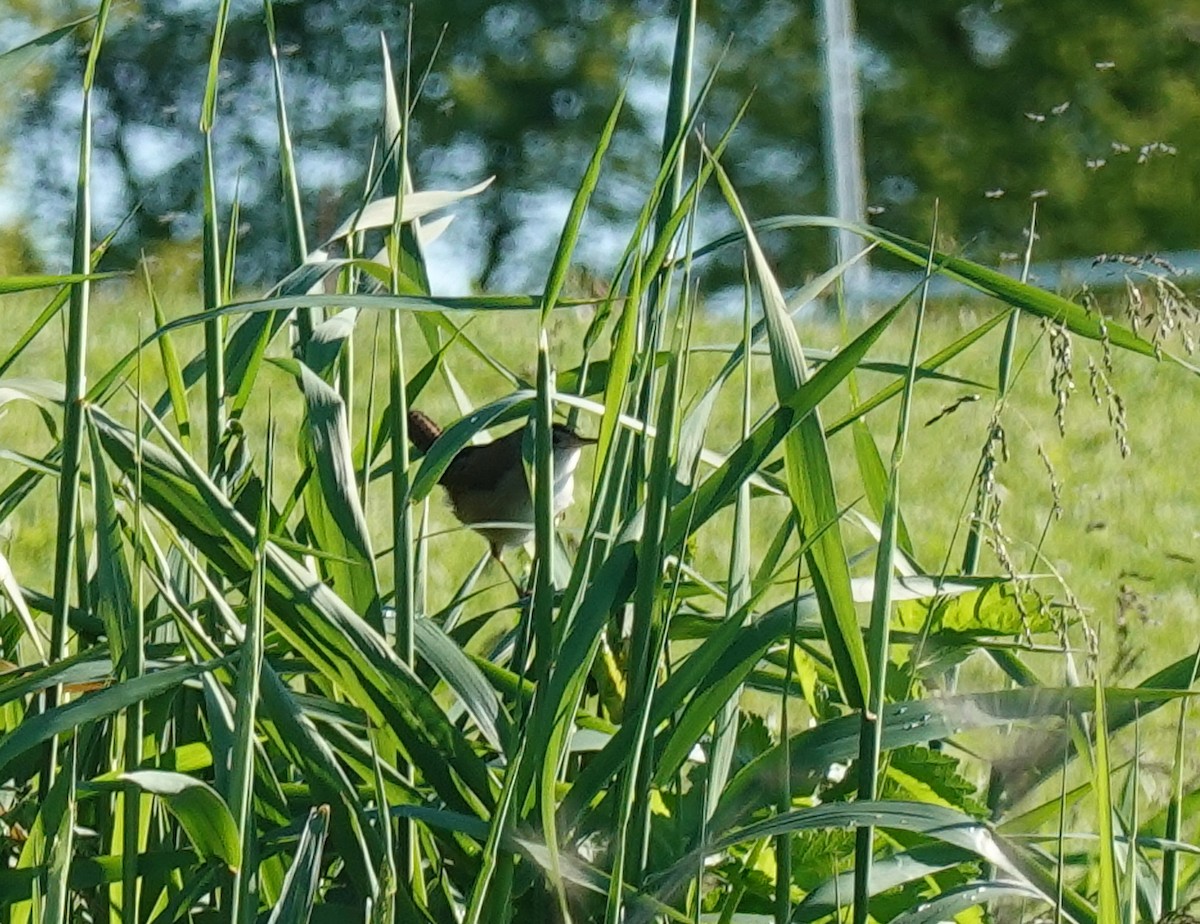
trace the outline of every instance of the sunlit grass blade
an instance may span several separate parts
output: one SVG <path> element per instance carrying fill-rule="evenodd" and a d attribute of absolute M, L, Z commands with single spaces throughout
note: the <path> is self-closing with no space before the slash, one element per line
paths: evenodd
<path fill-rule="evenodd" d="M 1094 687 L 1095 726 L 1097 730 L 1094 749 L 1093 788 L 1095 794 L 1099 845 L 1097 924 L 1122 924 L 1117 874 L 1117 867 L 1113 819 L 1114 805 L 1111 789 L 1111 768 L 1109 760 L 1109 739 L 1106 706 L 1106 694 L 1097 671 Z M 1132 849 L 1128 861 L 1134 863 Z M 1129 896 L 1129 901 L 1136 901 L 1135 896 Z"/>
<path fill-rule="evenodd" d="M 267 924 L 306 924 L 310 917 L 318 884 L 321 878 L 321 868 L 322 852 L 329 822 L 329 810 L 327 806 L 318 806 L 312 810 L 304 826 L 292 865 L 288 869 L 281 897 L 271 913 Z"/>
<path fill-rule="evenodd" d="M 226 401 L 224 322 L 215 312 L 222 304 L 222 276 L 215 161 L 213 138 L 220 62 L 229 14 L 229 0 L 220 0 L 216 15 L 200 123 L 203 146 L 203 198 L 201 271 L 204 315 L 203 321 L 205 345 L 204 363 L 206 439 L 208 471 L 217 472 L 220 462 L 220 446 L 226 419 Z"/>
<path fill-rule="evenodd" d="M 76 566 L 77 526 L 84 432 L 83 398 L 86 392 L 86 356 L 90 286 L 86 280 L 72 286 L 66 330 L 66 371 L 62 455 L 58 493 L 57 530 L 54 563 L 53 593 L 54 609 L 51 620 L 50 660 L 56 661 L 66 656 L 72 581 Z M 91 267 L 91 179 L 93 91 L 96 67 L 112 0 L 102 0 L 84 73 L 82 108 L 75 204 L 72 270 L 75 275 L 86 275 Z M 46 754 L 44 773 L 39 782 L 41 792 L 46 793 L 53 781 L 57 756 L 58 738 L 53 738 Z M 60 690 L 50 689 L 46 704 L 52 712 L 60 701 Z"/>
<path fill-rule="evenodd" d="M 0 294 L 4 294 L 6 285 L 11 287 L 16 279 L 37 283 L 29 288 L 53 287 L 54 283 L 48 280 L 60 280 L 63 287 L 37 316 L 0 362 L 0 377 L 6 372 L 34 339 L 68 302 L 71 292 L 70 284 L 109 278 L 121 274 L 113 273 L 95 273 L 96 268 L 123 226 L 124 222 L 93 246 L 90 264 L 91 273 L 84 275 L 21 277 L 0 277 Z M 7 289 L 9 291 L 26 291 L 20 287 Z"/>
<path fill-rule="evenodd" d="M 217 792 L 209 785 L 188 775 L 160 770 L 130 771 L 120 776 L 120 781 L 131 783 L 140 789 L 159 797 L 178 820 L 195 848 L 202 858 L 212 857 L 219 860 L 232 869 L 238 869 L 242 860 L 242 846 L 238 838 L 238 830 L 228 806 Z"/>
<path fill-rule="evenodd" d="M 378 632 L 382 632 L 382 608 L 366 516 L 360 504 L 349 440 L 347 413 L 340 396 L 302 362 L 294 365 L 299 384 L 304 394 L 307 412 L 306 425 L 302 431 L 302 447 L 315 473 L 304 491 L 306 521 L 316 545 L 330 555 L 320 566 L 335 591 Z"/>
<path fill-rule="evenodd" d="M 881 774 L 882 717 L 885 704 L 890 647 L 894 563 L 899 534 L 901 467 L 907 440 L 919 348 L 928 294 L 928 275 L 932 268 L 932 248 L 926 270 L 926 281 L 917 310 L 913 330 L 907 374 L 905 378 L 888 473 L 879 540 L 877 546 L 867 648 L 869 672 L 868 697 L 863 709 L 858 762 L 858 800 L 876 800 L 879 796 L 879 779 Z M 869 916 L 870 885 L 874 843 L 874 827 L 867 823 L 856 830 L 853 920 L 858 924 L 865 924 Z M 935 216 L 933 235 L 936 240 L 937 228 Z"/>
<path fill-rule="evenodd" d="M 849 570 L 839 527 L 827 531 L 808 555 L 810 575 L 821 599 L 822 614 L 842 691 L 851 707 L 864 707 L 869 689 L 867 660 L 849 590 Z M 767 319 L 776 394 L 782 406 L 810 379 L 796 330 L 788 313 L 781 292 L 738 199 L 723 170 L 717 164 L 716 175 L 726 199 L 743 228 Z M 838 509 L 822 423 L 814 407 L 784 439 L 787 480 L 802 532 L 828 520 Z"/>
<path fill-rule="evenodd" d="M 573 199 L 568 215 L 563 227 L 544 289 L 541 322 L 544 327 L 548 316 L 558 301 L 591 197 L 598 183 L 604 158 L 612 139 L 624 101 L 623 90 L 614 103 L 606 123 L 593 150 L 587 167 Z"/>
<path fill-rule="evenodd" d="M 115 277 L 123 274 L 117 273 L 93 273 L 85 269 L 79 272 L 56 275 L 15 275 L 0 276 L 0 295 L 15 293 L 44 288 L 49 288 L 72 285 Z"/>
<path fill-rule="evenodd" d="M 1104 340 L 1116 347 L 1149 357 L 1167 356 L 1175 363 L 1194 372 L 1199 371 L 1190 364 L 1164 351 L 1157 350 L 1154 345 L 1125 327 L 1091 312 L 1061 296 L 1019 281 L 975 262 L 935 251 L 934 261 L 939 272 L 1028 313 L 1063 325 L 1072 332 L 1092 340 Z M 823 216 L 787 215 L 755 222 L 754 229 L 759 234 L 798 228 L 844 228 L 878 244 L 883 250 L 923 267 L 928 260 L 928 246 L 877 227 L 857 224 Z M 744 239 L 744 232 L 737 232 L 718 239 L 698 249 L 697 256 Z"/>
<path fill-rule="evenodd" d="M 274 6 L 272 0 L 263 0 L 264 16 L 267 28 L 267 42 L 272 65 L 275 111 L 279 143 L 280 177 L 283 193 L 286 237 L 291 266 L 297 267 L 304 263 L 308 252 L 300 197 L 299 186 L 285 99 L 283 81 L 275 30 Z M 297 339 L 301 347 L 305 346 L 315 325 L 310 311 L 302 309 L 297 313 Z"/>
<path fill-rule="evenodd" d="M 150 672 L 139 678 L 130 680 L 122 684 L 87 694 L 65 705 L 55 706 L 38 716 L 29 719 L 0 739 L 0 767 L 29 749 L 48 740 L 57 735 L 72 731 L 84 723 L 98 720 L 151 697 L 172 689 L 186 680 L 193 679 L 225 662 L 218 660 L 196 665 L 186 664 Z"/>
<path fill-rule="evenodd" d="M 0 594 L 6 598 L 20 623 L 26 637 L 38 660 L 44 664 L 48 662 L 45 643 L 46 639 L 44 633 L 36 623 L 24 596 L 24 593 L 6 557 L 0 552 Z"/>

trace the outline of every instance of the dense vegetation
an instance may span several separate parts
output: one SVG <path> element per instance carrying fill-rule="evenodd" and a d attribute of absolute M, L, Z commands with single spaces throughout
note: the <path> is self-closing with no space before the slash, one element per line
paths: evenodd
<path fill-rule="evenodd" d="M 1197 874 L 1185 714 L 1200 652 L 1176 634 L 1138 683 L 1110 683 L 1092 619 L 1059 576 L 1076 553 L 1015 547 L 1000 512 L 1019 502 L 997 482 L 1020 418 L 1018 379 L 1032 357 L 1047 355 L 1061 415 L 1074 387 L 1072 349 L 1088 345 L 1088 386 L 1107 414 L 1107 441 L 1124 451 L 1131 413 L 1115 386 L 1121 361 L 1194 390 L 1194 369 L 1183 359 L 1197 316 L 1183 291 L 1148 265 L 1131 267 L 1131 315 L 1119 319 L 1015 280 L 935 246 L 875 227 L 855 227 L 865 246 L 988 295 L 987 310 L 938 343 L 923 284 L 824 351 L 803 345 L 792 312 L 836 288 L 846 264 L 830 267 L 787 299 L 759 238 L 827 227 L 827 218 L 749 215 L 722 162 L 738 122 L 702 141 L 695 131 L 716 83 L 688 87 L 693 63 L 681 53 L 671 77 L 667 140 L 611 281 L 588 294 L 573 261 L 626 104 L 620 95 L 600 123 L 540 293 L 448 298 L 430 294 L 423 248 L 469 192 L 416 191 L 409 180 L 413 76 L 383 67 L 386 104 L 363 204 L 318 250 L 308 247 L 279 70 L 274 99 L 292 271 L 262 297 L 239 297 L 234 272 L 239 216 L 217 213 L 213 144 L 224 19 L 204 86 L 202 310 L 168 318 L 147 269 L 122 358 L 100 362 L 90 293 L 110 238 L 91 240 L 91 102 L 110 4 L 97 15 L 85 73 L 72 274 L 0 277 L 0 293 L 55 293 L 0 354 L 0 402 L 36 436 L 3 447 L 0 520 L 17 538 L 0 561 L 0 843 L 0 914 L 10 921 L 606 920 L 926 921 L 1052 915 L 1080 924 L 1157 919 L 1191 899 Z M 538 529 L 520 594 L 484 558 L 452 584 L 427 514 L 441 468 L 478 433 L 528 416 L 535 423 L 528 458 Z M 701 344 L 699 264 L 723 249 L 744 260 L 744 322 L 734 344 Z M 560 536 L 552 515 L 550 423 L 563 415 L 599 439 L 571 529 Z M 990 403 L 981 435 L 911 453 L 918 390 L 953 388 L 938 418 Z M 963 508 L 942 501 L 933 523 L 915 513 L 909 485 L 966 459 L 976 470 Z M 463 415 L 421 459 L 406 441 L 406 408 L 442 403 Z M 54 498 L 54 554 L 39 557 L 18 546 L 48 485 Z M 696 239 L 700 194 L 719 197 L 737 230 L 713 241 Z M 64 334 L 61 381 L 23 367 L 58 321 Z M 986 342 L 994 389 L 950 372 L 950 364 Z M 586 308 L 569 355 L 551 347 L 557 316 Z M 529 332 L 528 342 L 492 349 L 481 328 Z M 499 399 L 472 404 L 480 367 L 501 384 Z M 710 439 L 718 413 L 733 416 L 726 443 Z M 1151 802 L 1141 790 L 1150 775 L 1170 782 Z M 1052 494 L 1042 538 L 1060 507 L 1049 454 Z M 1016 725 L 1037 729 L 1034 739 L 998 735 Z M 1151 480 L 1161 459 L 1129 475 Z"/>

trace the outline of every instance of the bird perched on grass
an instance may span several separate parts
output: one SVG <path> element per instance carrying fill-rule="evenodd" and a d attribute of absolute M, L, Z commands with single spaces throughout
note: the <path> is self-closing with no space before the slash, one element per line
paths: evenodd
<path fill-rule="evenodd" d="M 532 420 L 527 425 L 487 444 L 463 447 L 448 465 L 438 481 L 446 490 L 454 514 L 459 521 L 479 533 L 488 541 L 492 555 L 502 566 L 501 553 L 506 548 L 523 545 L 534 537 L 534 509 L 522 457 L 522 447 L 527 427 L 535 426 Z M 556 423 L 551 427 L 554 477 L 553 512 L 556 517 L 568 508 L 573 500 L 574 476 L 583 448 L 597 440 L 582 436 L 569 426 Z M 442 434 L 442 429 L 421 411 L 410 411 L 407 418 L 409 439 L 419 449 L 426 453 Z"/>

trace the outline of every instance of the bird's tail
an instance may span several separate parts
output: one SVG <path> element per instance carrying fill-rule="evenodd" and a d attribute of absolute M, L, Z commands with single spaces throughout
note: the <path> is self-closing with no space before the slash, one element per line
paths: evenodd
<path fill-rule="evenodd" d="M 412 443 L 423 452 L 427 452 L 442 432 L 441 428 L 422 412 L 410 409 L 407 416 L 408 436 Z"/>

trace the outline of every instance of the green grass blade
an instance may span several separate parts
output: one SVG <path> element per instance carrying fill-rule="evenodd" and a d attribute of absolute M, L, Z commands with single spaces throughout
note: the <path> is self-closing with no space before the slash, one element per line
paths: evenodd
<path fill-rule="evenodd" d="M 72 284 L 108 278 L 121 275 L 117 273 L 98 273 L 94 271 L 119 231 L 120 226 L 94 246 L 91 257 L 92 273 L 79 275 L 19 277 L 0 277 L 0 293 L 61 285 L 64 286 L 39 314 L 0 362 L 0 377 L 4 374 L 24 351 L 30 343 L 59 312 L 70 298 Z"/>
<path fill-rule="evenodd" d="M 1099 846 L 1097 924 L 1121 924 L 1122 918 L 1117 878 L 1117 866 L 1113 819 L 1114 806 L 1111 789 L 1111 768 L 1109 758 L 1109 740 L 1106 707 L 1106 695 L 1097 671 L 1094 687 L 1095 697 L 1095 726 L 1097 730 L 1095 737 L 1093 775 L 1093 788 L 1095 792 Z M 1134 855 L 1131 848 L 1129 863 L 1134 863 Z M 1128 900 L 1136 902 L 1136 897 L 1131 895 Z"/>
<path fill-rule="evenodd" d="M 66 657 L 70 602 L 70 584 L 76 568 L 77 522 L 84 433 L 83 399 L 86 392 L 86 355 L 90 285 L 85 279 L 72 287 L 66 329 L 66 378 L 64 396 L 63 451 L 58 495 L 57 532 L 54 562 L 53 596 L 55 608 L 51 618 L 50 659 L 56 661 Z M 93 86 L 96 63 L 102 46 L 111 0 L 102 0 L 85 70 L 75 205 L 72 270 L 75 275 L 86 275 L 91 267 L 91 180 Z M 40 782 L 42 793 L 47 791 L 54 778 L 58 741 L 54 738 L 47 752 L 45 770 Z M 52 688 L 47 698 L 47 705 L 52 711 L 60 700 L 60 691 Z"/>
<path fill-rule="evenodd" d="M 265 554 L 269 536 L 271 498 L 274 475 L 275 428 L 273 416 L 269 421 L 264 465 L 265 481 L 255 532 L 254 553 L 244 634 L 239 655 L 232 756 L 227 792 L 228 803 L 238 842 L 246 853 L 246 863 L 237 866 L 228 906 L 231 921 L 240 923 L 255 921 L 258 902 L 252 895 L 251 884 L 257 864 L 258 843 L 253 806 L 255 747 L 255 731 L 264 655 Z"/>
<path fill-rule="evenodd" d="M 158 338 L 159 351 L 172 412 L 181 444 L 190 452 L 191 448 L 191 418 L 187 395 L 187 388 L 173 339 L 169 333 Z M 144 282 L 151 301 L 156 327 L 161 327 L 167 322 L 154 288 L 147 263 L 143 262 Z"/>
<path fill-rule="evenodd" d="M 292 365 L 305 398 L 307 417 L 301 436 L 304 453 L 316 476 L 308 482 L 304 491 L 306 520 L 316 545 L 331 556 L 321 562 L 321 568 L 333 589 L 378 632 L 382 632 L 382 609 L 372 547 L 365 512 L 359 503 L 359 494 L 351 452 L 346 411 L 339 394 L 301 362 Z"/>
<path fill-rule="evenodd" d="M 544 289 L 541 324 L 545 325 L 549 314 L 557 303 L 563 287 L 588 205 L 598 183 L 602 164 L 612 139 L 624 101 L 625 93 L 623 88 L 614 103 L 600 137 L 594 148 L 583 177 L 575 194 L 556 249 Z"/>
<path fill-rule="evenodd" d="M 898 536 L 901 468 L 907 439 L 919 347 L 928 295 L 928 280 L 932 265 L 932 247 L 926 270 L 926 282 L 917 311 L 912 338 L 909 361 L 897 422 L 875 563 L 873 592 L 868 632 L 869 695 L 863 712 L 858 763 L 858 799 L 875 800 L 879 796 L 878 783 L 881 770 L 882 716 L 885 703 L 892 619 L 893 575 Z M 854 884 L 854 924 L 865 924 L 868 919 L 875 828 L 868 824 L 856 829 Z M 937 230 L 935 217 L 934 238 Z"/>
<path fill-rule="evenodd" d="M 1035 316 L 1062 324 L 1072 332 L 1091 340 L 1105 340 L 1114 346 L 1145 356 L 1157 358 L 1160 354 L 1153 344 L 1121 325 L 1109 321 L 1060 296 L 1024 283 L 975 262 L 935 251 L 934 261 L 940 274 L 953 278 L 978 291 Z M 822 216 L 787 215 L 756 222 L 753 229 L 758 233 L 800 228 L 844 228 L 878 244 L 881 249 L 922 267 L 928 260 L 928 246 L 882 229 Z M 737 232 L 715 240 L 696 251 L 699 256 L 744 239 L 744 232 Z M 1174 356 L 1163 352 L 1173 362 L 1191 371 L 1200 373 L 1195 367 Z"/>
<path fill-rule="evenodd" d="M 70 890 L 69 873 L 75 851 L 74 831 L 76 820 L 76 786 L 78 743 L 74 738 L 68 745 L 62 769 L 54 788 L 62 788 L 57 798 L 48 800 L 59 816 L 56 824 L 52 814 L 48 819 L 48 828 L 52 826 L 54 831 L 54 840 L 49 853 L 47 875 L 46 912 L 42 920 L 47 923 L 64 924 L 69 921 L 68 910 Z"/>
<path fill-rule="evenodd" d="M 184 774 L 158 770 L 147 770 L 122 773 L 119 780 L 134 784 L 142 791 L 158 796 L 180 823 L 201 858 L 215 857 L 232 869 L 238 869 L 242 860 L 242 845 L 238 838 L 238 830 L 229 808 L 216 790 L 202 781 Z"/>
<path fill-rule="evenodd" d="M 94 281 L 117 277 L 124 274 L 117 272 L 98 273 L 85 271 L 56 275 L 12 275 L 0 276 L 0 295 L 16 293 L 44 288 L 49 288 L 74 285 Z"/>
<path fill-rule="evenodd" d="M 842 692 L 850 706 L 863 708 L 869 691 L 867 656 L 858 628 L 849 586 L 849 569 L 839 527 L 828 530 L 808 554 L 809 570 L 821 601 L 822 615 Z M 794 396 L 810 377 L 796 330 L 789 315 L 781 291 L 768 266 L 749 221 L 724 171 L 716 164 L 716 177 L 730 206 L 743 228 L 768 322 L 776 394 L 781 406 Z M 789 490 L 804 531 L 828 520 L 838 511 L 829 459 L 821 420 L 814 408 L 784 440 Z"/>
<path fill-rule="evenodd" d="M 137 703 L 172 689 L 184 681 L 195 678 L 224 664 L 224 660 L 216 660 L 197 665 L 181 665 L 151 672 L 122 684 L 85 695 L 67 704 L 53 707 L 40 715 L 27 719 L 0 740 L 0 766 L 3 766 L 29 749 L 58 735 L 77 729 L 80 725 L 103 718 Z"/>
<path fill-rule="evenodd" d="M 31 39 L 0 53 L 0 78 L 7 82 L 15 78 L 20 71 L 24 69 L 40 50 L 56 43 L 67 36 L 79 26 L 95 18 L 97 14 L 93 13 L 78 18 L 56 28 L 40 34 Z"/>
<path fill-rule="evenodd" d="M 330 817 L 328 806 L 321 805 L 312 809 L 303 829 L 293 862 L 289 868 L 280 899 L 272 911 L 268 924 L 307 924 L 312 912 L 317 887 L 321 879 L 322 850 L 326 839 Z"/>

